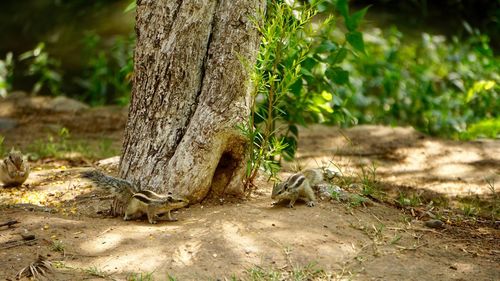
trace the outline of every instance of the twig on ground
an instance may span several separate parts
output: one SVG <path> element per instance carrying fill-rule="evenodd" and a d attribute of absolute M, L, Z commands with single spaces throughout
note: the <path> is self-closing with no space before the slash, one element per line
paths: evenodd
<path fill-rule="evenodd" d="M 37 241 L 36 237 L 35 239 L 29 240 L 19 240 L 9 241 L 3 244 L 6 244 L 2 247 L 0 249 L 7 249 L 19 246 L 33 242 Z"/>
<path fill-rule="evenodd" d="M 19 221 L 15 220 L 11 220 L 9 221 L 8 221 L 4 223 L 0 223 L 0 227 L 7 226 L 9 228 L 13 225 L 19 223 Z"/>

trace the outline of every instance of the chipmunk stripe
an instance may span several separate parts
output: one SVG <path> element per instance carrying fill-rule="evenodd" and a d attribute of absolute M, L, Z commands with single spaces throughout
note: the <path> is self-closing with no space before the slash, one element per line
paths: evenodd
<path fill-rule="evenodd" d="M 287 181 L 289 188 L 296 188 L 300 186 L 305 180 L 306 179 L 304 175 L 300 174 L 296 174 L 292 176 Z"/>
<path fill-rule="evenodd" d="M 154 192 L 150 190 L 142 190 L 135 193 L 136 194 L 142 194 L 152 199 L 164 199 L 168 196 L 157 194 L 159 193 Z"/>
<path fill-rule="evenodd" d="M 150 203 L 158 201 L 153 199 L 152 199 L 145 195 L 140 193 L 135 193 L 133 196 L 133 198 L 137 199 L 142 202 L 150 204 L 148 203 Z"/>
<path fill-rule="evenodd" d="M 184 200 L 174 200 L 171 196 L 167 196 L 159 198 L 151 197 L 141 192 L 137 192 L 139 193 L 135 193 L 132 197 L 144 203 L 151 205 L 163 205 L 161 204 L 170 203 L 181 202 Z M 146 193 L 152 192 L 150 191 L 146 191 Z"/>

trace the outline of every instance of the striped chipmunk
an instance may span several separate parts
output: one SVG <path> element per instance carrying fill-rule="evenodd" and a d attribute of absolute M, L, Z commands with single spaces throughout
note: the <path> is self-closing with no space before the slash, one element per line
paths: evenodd
<path fill-rule="evenodd" d="M 30 173 L 30 168 L 27 162 L 20 151 L 11 150 L 8 154 L 6 158 L 0 161 L 0 182 L 3 182 L 4 187 L 11 186 L 20 186 L 25 182 L 28 177 Z"/>
<path fill-rule="evenodd" d="M 275 205 L 284 200 L 289 200 L 288 207 L 292 209 L 297 199 L 305 201 L 307 206 L 312 207 L 316 204 L 316 199 L 312 187 L 320 183 L 325 179 L 321 169 L 308 169 L 292 175 L 282 182 L 273 186 L 271 199 L 278 200 L 272 204 Z"/>
<path fill-rule="evenodd" d="M 115 195 L 115 203 L 111 208 L 115 210 L 121 209 L 116 205 L 124 206 L 124 211 L 118 212 L 124 215 L 123 219 L 128 220 L 137 219 L 146 214 L 150 224 L 156 224 L 160 215 L 167 214 L 169 221 L 177 221 L 171 215 L 171 211 L 177 209 L 187 206 L 189 202 L 186 198 L 174 195 L 170 191 L 165 195 L 158 194 L 150 190 L 144 190 L 140 191 L 130 182 L 126 180 L 113 177 L 96 170 L 82 172 L 82 177 L 89 179 L 96 184 L 100 188 L 108 190 Z"/>

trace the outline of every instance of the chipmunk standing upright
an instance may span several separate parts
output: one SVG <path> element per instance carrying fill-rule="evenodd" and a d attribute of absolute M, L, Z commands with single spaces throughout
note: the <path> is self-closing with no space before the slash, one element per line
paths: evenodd
<path fill-rule="evenodd" d="M 169 192 L 165 195 L 161 195 L 149 190 L 144 190 L 140 191 L 130 182 L 126 180 L 113 177 L 106 175 L 101 172 L 96 170 L 82 172 L 82 176 L 89 179 L 95 183 L 100 187 L 111 191 L 116 197 L 116 204 L 112 205 L 114 210 L 120 209 L 123 205 L 125 208 L 123 220 L 129 220 L 141 217 L 142 215 L 146 214 L 150 223 L 155 224 L 158 216 L 167 213 L 169 221 L 176 221 L 176 219 L 172 217 L 170 211 L 184 207 L 188 205 L 189 201 L 182 197 L 176 196 Z M 116 207 L 120 204 L 120 208 Z"/>
<path fill-rule="evenodd" d="M 0 181 L 3 182 L 4 186 L 18 186 L 24 183 L 29 176 L 30 170 L 28 163 L 24 160 L 21 152 L 13 150 L 12 149 L 4 160 L 0 162 Z"/>
<path fill-rule="evenodd" d="M 277 200 L 274 204 L 276 204 L 282 200 L 288 200 L 290 201 L 288 205 L 289 208 L 293 208 L 294 203 L 298 199 L 304 200 L 307 206 L 312 207 L 314 206 L 316 200 L 312 186 L 319 184 L 324 179 L 322 171 L 318 169 L 308 169 L 301 172 L 292 175 L 285 181 L 280 183 L 273 186 L 272 194 L 271 198 Z"/>

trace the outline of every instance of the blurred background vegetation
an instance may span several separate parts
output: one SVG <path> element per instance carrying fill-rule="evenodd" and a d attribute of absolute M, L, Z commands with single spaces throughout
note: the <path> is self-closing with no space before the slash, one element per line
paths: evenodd
<path fill-rule="evenodd" d="M 492 0 L 395 1 L 391 0 L 350 0 L 347 18 L 342 6 L 343 0 L 326 0 L 315 6 L 316 15 L 310 23 L 316 30 L 296 29 L 297 47 L 304 52 L 290 50 L 281 57 L 281 64 L 286 66 L 300 57 L 300 71 L 287 87 L 279 103 L 274 104 L 282 120 L 290 126 L 284 140 L 293 148 L 296 125 L 321 123 L 349 126 L 360 123 L 399 125 L 410 125 L 427 134 L 460 139 L 473 139 L 479 137 L 497 138 L 500 133 L 500 61 L 498 55 L 500 48 L 500 1 Z M 13 91 L 21 90 L 36 95 L 65 95 L 93 105 L 119 104 L 126 105 L 129 101 L 133 68 L 134 28 L 134 10 L 129 7 L 131 0 L 29 0 L 21 1 L 5 0 L 0 2 L 0 96 L 6 96 Z M 321 24 L 330 12 L 339 15 L 326 24 Z M 257 100 L 266 108 L 266 98 Z M 261 109 L 261 117 L 266 118 L 266 113 Z M 257 115 L 256 123 L 262 122 Z M 282 71 L 276 75 L 287 75 Z"/>

